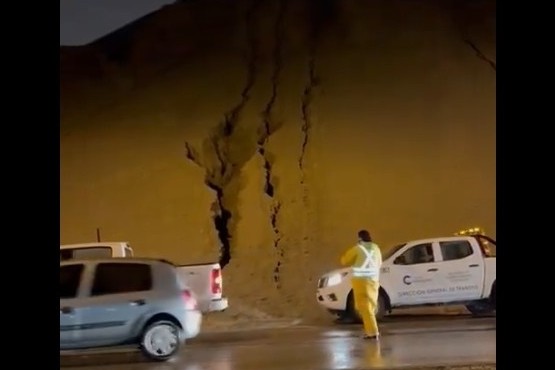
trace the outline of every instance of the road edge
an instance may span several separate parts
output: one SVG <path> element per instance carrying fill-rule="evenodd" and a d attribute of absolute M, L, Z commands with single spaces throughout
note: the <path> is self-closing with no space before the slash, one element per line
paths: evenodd
<path fill-rule="evenodd" d="M 390 366 L 380 367 L 379 370 L 496 370 L 496 362 L 473 362 L 471 363 L 449 364 L 448 363 L 435 365 L 410 365 Z M 354 367 L 347 370 L 376 370 L 376 367 Z"/>

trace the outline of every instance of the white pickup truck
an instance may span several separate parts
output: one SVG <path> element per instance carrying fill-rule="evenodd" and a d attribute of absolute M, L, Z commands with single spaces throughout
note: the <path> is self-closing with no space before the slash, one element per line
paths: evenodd
<path fill-rule="evenodd" d="M 383 253 L 383 261 L 380 273 L 380 289 L 376 315 L 379 320 L 396 308 L 405 308 L 417 306 L 463 304 L 473 314 L 483 314 L 496 311 L 496 242 L 485 235 L 472 235 L 470 236 L 453 236 L 411 241 L 394 247 Z M 350 279 L 352 269 L 344 268 L 329 272 L 319 279 L 316 297 L 318 303 L 341 318 L 359 320 L 355 309 Z"/>
<path fill-rule="evenodd" d="M 203 264 L 198 264 L 180 265 L 177 270 L 178 274 L 187 284 L 195 294 L 198 302 L 199 308 L 203 313 L 219 311 L 225 310 L 228 306 L 228 299 L 222 296 L 223 282 L 221 268 L 219 263 L 207 263 Z M 133 250 L 127 242 L 98 242 L 96 243 L 91 243 L 64 245 L 60 245 L 60 261 L 76 259 L 105 258 L 118 258 L 133 257 Z"/>

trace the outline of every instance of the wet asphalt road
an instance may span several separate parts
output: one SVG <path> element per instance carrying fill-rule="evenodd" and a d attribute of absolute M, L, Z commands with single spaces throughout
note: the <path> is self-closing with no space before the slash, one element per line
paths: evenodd
<path fill-rule="evenodd" d="M 146 361 L 136 350 L 122 348 L 59 356 L 64 369 L 106 370 L 110 369 L 133 370 L 293 370 L 367 369 L 427 365 L 453 365 L 475 363 L 495 363 L 496 353 L 496 318 L 455 318 L 394 318 L 381 325 L 382 337 L 379 343 L 360 340 L 360 327 L 356 325 L 332 325 L 325 327 L 300 326 L 286 329 L 280 329 L 211 333 L 204 333 L 187 344 L 176 359 L 166 363 L 154 363 Z"/>

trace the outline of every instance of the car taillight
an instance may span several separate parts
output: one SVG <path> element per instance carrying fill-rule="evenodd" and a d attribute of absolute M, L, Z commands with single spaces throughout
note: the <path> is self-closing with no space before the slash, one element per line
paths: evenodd
<path fill-rule="evenodd" d="M 211 289 L 213 294 L 218 294 L 222 292 L 222 282 L 221 269 L 219 268 L 215 268 L 212 270 L 211 279 Z"/>
<path fill-rule="evenodd" d="M 197 301 L 196 299 L 191 292 L 191 291 L 186 289 L 182 292 L 182 296 L 185 306 L 186 309 L 191 310 L 196 310 L 197 308 Z"/>

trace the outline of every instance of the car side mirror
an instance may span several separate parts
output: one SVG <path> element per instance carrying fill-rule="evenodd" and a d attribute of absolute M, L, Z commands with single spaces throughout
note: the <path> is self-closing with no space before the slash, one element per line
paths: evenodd
<path fill-rule="evenodd" d="M 405 264 L 405 260 L 404 255 L 399 255 L 401 256 L 396 257 L 393 262 L 394 264 L 401 265 Z"/>

